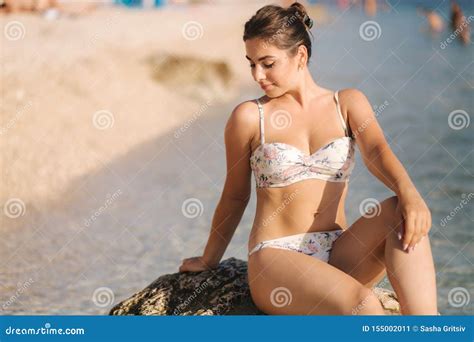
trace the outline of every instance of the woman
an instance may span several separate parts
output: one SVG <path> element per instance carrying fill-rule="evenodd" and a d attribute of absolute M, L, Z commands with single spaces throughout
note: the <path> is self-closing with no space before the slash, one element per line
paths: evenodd
<path fill-rule="evenodd" d="M 402 314 L 437 314 L 435 275 L 428 234 L 431 224 L 430 211 L 386 141 L 367 98 L 357 89 L 346 89 L 334 92 L 315 83 L 308 69 L 312 49 L 309 34 L 312 22 L 301 4 L 295 3 L 287 8 L 269 5 L 262 8 L 245 24 L 244 42 L 253 77 L 266 93 L 262 98 L 242 103 L 233 110 L 225 129 L 227 175 L 222 195 L 215 211 L 209 240 L 202 256 L 185 259 L 180 267 L 181 272 L 211 269 L 217 266 L 242 216 L 251 195 L 251 171 L 255 175 L 257 199 L 256 213 L 249 241 L 248 277 L 251 294 L 256 305 L 267 314 L 317 315 L 338 314 L 384 314 L 383 307 L 370 289 L 387 273 L 400 302 Z M 364 215 L 347 228 L 344 204 L 350 175 L 354 165 L 354 149 L 356 143 L 368 169 L 397 195 L 378 203 L 376 215 Z M 287 299 L 282 305 L 280 298 Z"/>

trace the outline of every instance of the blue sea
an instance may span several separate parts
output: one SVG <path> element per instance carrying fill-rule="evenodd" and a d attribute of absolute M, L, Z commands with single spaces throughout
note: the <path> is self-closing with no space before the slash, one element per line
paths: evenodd
<path fill-rule="evenodd" d="M 473 230 L 474 226 L 473 196 L 474 190 L 474 131 L 472 122 L 474 103 L 474 45 L 464 46 L 457 41 L 450 39 L 449 22 L 449 1 L 387 1 L 387 11 L 379 11 L 375 17 L 367 18 L 360 9 L 353 9 L 343 13 L 335 12 L 337 16 L 333 24 L 325 27 L 313 29 L 315 37 L 315 55 L 313 59 L 312 72 L 318 82 L 334 89 L 353 87 L 361 89 L 368 97 L 392 149 L 403 164 L 432 211 L 433 225 L 430 234 L 437 276 L 439 310 L 443 314 L 473 314 L 474 266 Z M 348 222 L 353 222 L 359 216 L 358 205 L 363 199 L 370 197 L 382 199 L 390 195 L 389 191 L 366 170 L 358 154 L 357 166 L 352 180 L 347 205 Z M 415 5 L 422 5 L 435 10 L 445 19 L 446 29 L 436 37 L 428 33 L 426 20 L 417 14 Z M 474 1 L 459 1 L 466 17 L 473 25 Z M 419 284 L 421 292 L 424 284 Z"/>

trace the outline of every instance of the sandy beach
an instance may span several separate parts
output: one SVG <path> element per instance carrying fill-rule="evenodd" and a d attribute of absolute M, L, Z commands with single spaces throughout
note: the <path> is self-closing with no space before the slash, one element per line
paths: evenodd
<path fill-rule="evenodd" d="M 1 17 L 2 26 L 14 21 L 24 37 L 17 40 L 3 39 L 2 58 L 2 146 L 3 182 L 7 187 L 2 193 L 2 202 L 11 197 L 19 198 L 29 207 L 64 195 L 61 190 L 74 179 L 91 172 L 143 142 L 177 126 L 199 109 L 205 99 L 188 96 L 153 80 L 153 66 L 148 60 L 154 57 L 191 54 L 202 59 L 203 63 L 194 67 L 203 67 L 209 73 L 209 65 L 204 62 L 216 60 L 232 65 L 234 77 L 232 87 L 213 93 L 212 101 L 218 101 L 236 91 L 244 66 L 236 42 L 240 33 L 236 25 L 227 18 L 217 15 L 213 28 L 208 20 L 205 27 L 196 26 L 199 41 L 186 39 L 182 31 L 183 25 L 193 20 L 197 23 L 210 13 L 208 9 L 200 8 L 190 12 L 173 9 L 160 11 L 128 11 L 122 8 L 102 8 L 88 16 L 48 21 L 39 16 L 27 14 Z M 218 86 L 220 80 L 216 77 L 210 87 Z M 229 30 L 222 30 L 224 22 Z M 234 16 L 236 22 L 242 19 L 238 16 Z"/>
<path fill-rule="evenodd" d="M 249 86 L 251 79 L 245 59 L 242 39 L 243 23 L 261 5 L 257 2 L 246 6 L 179 6 L 147 11 L 131 10 L 120 7 L 101 7 L 88 15 L 47 20 L 39 14 L 19 13 L 0 16 L 0 22 L 5 31 L 2 41 L 1 125 L 2 173 L 4 188 L 0 199 L 2 203 L 11 198 L 20 198 L 29 210 L 55 199 L 68 197 L 63 191 L 71 181 L 94 171 L 138 145 L 178 126 L 197 113 L 204 116 L 212 115 L 211 105 L 232 99 L 242 87 Z"/>

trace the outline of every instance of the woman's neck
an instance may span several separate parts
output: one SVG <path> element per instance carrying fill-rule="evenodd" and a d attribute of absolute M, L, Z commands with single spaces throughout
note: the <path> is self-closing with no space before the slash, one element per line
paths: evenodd
<path fill-rule="evenodd" d="M 286 97 L 292 101 L 296 101 L 302 108 L 304 110 L 309 108 L 311 101 L 323 93 L 323 88 L 317 85 L 309 71 L 309 67 L 305 67 L 302 71 L 304 74 L 302 75 L 300 80 L 295 87 L 287 92 L 282 96 Z"/>

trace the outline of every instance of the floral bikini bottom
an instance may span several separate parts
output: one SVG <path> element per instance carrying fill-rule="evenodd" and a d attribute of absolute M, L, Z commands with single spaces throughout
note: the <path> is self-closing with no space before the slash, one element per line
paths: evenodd
<path fill-rule="evenodd" d="M 303 233 L 264 241 L 257 243 L 254 247 L 248 254 L 248 256 L 266 247 L 291 250 L 309 255 L 325 262 L 328 262 L 330 253 L 332 249 L 333 244 L 343 232 L 343 230 L 334 230 L 330 231 Z"/>

